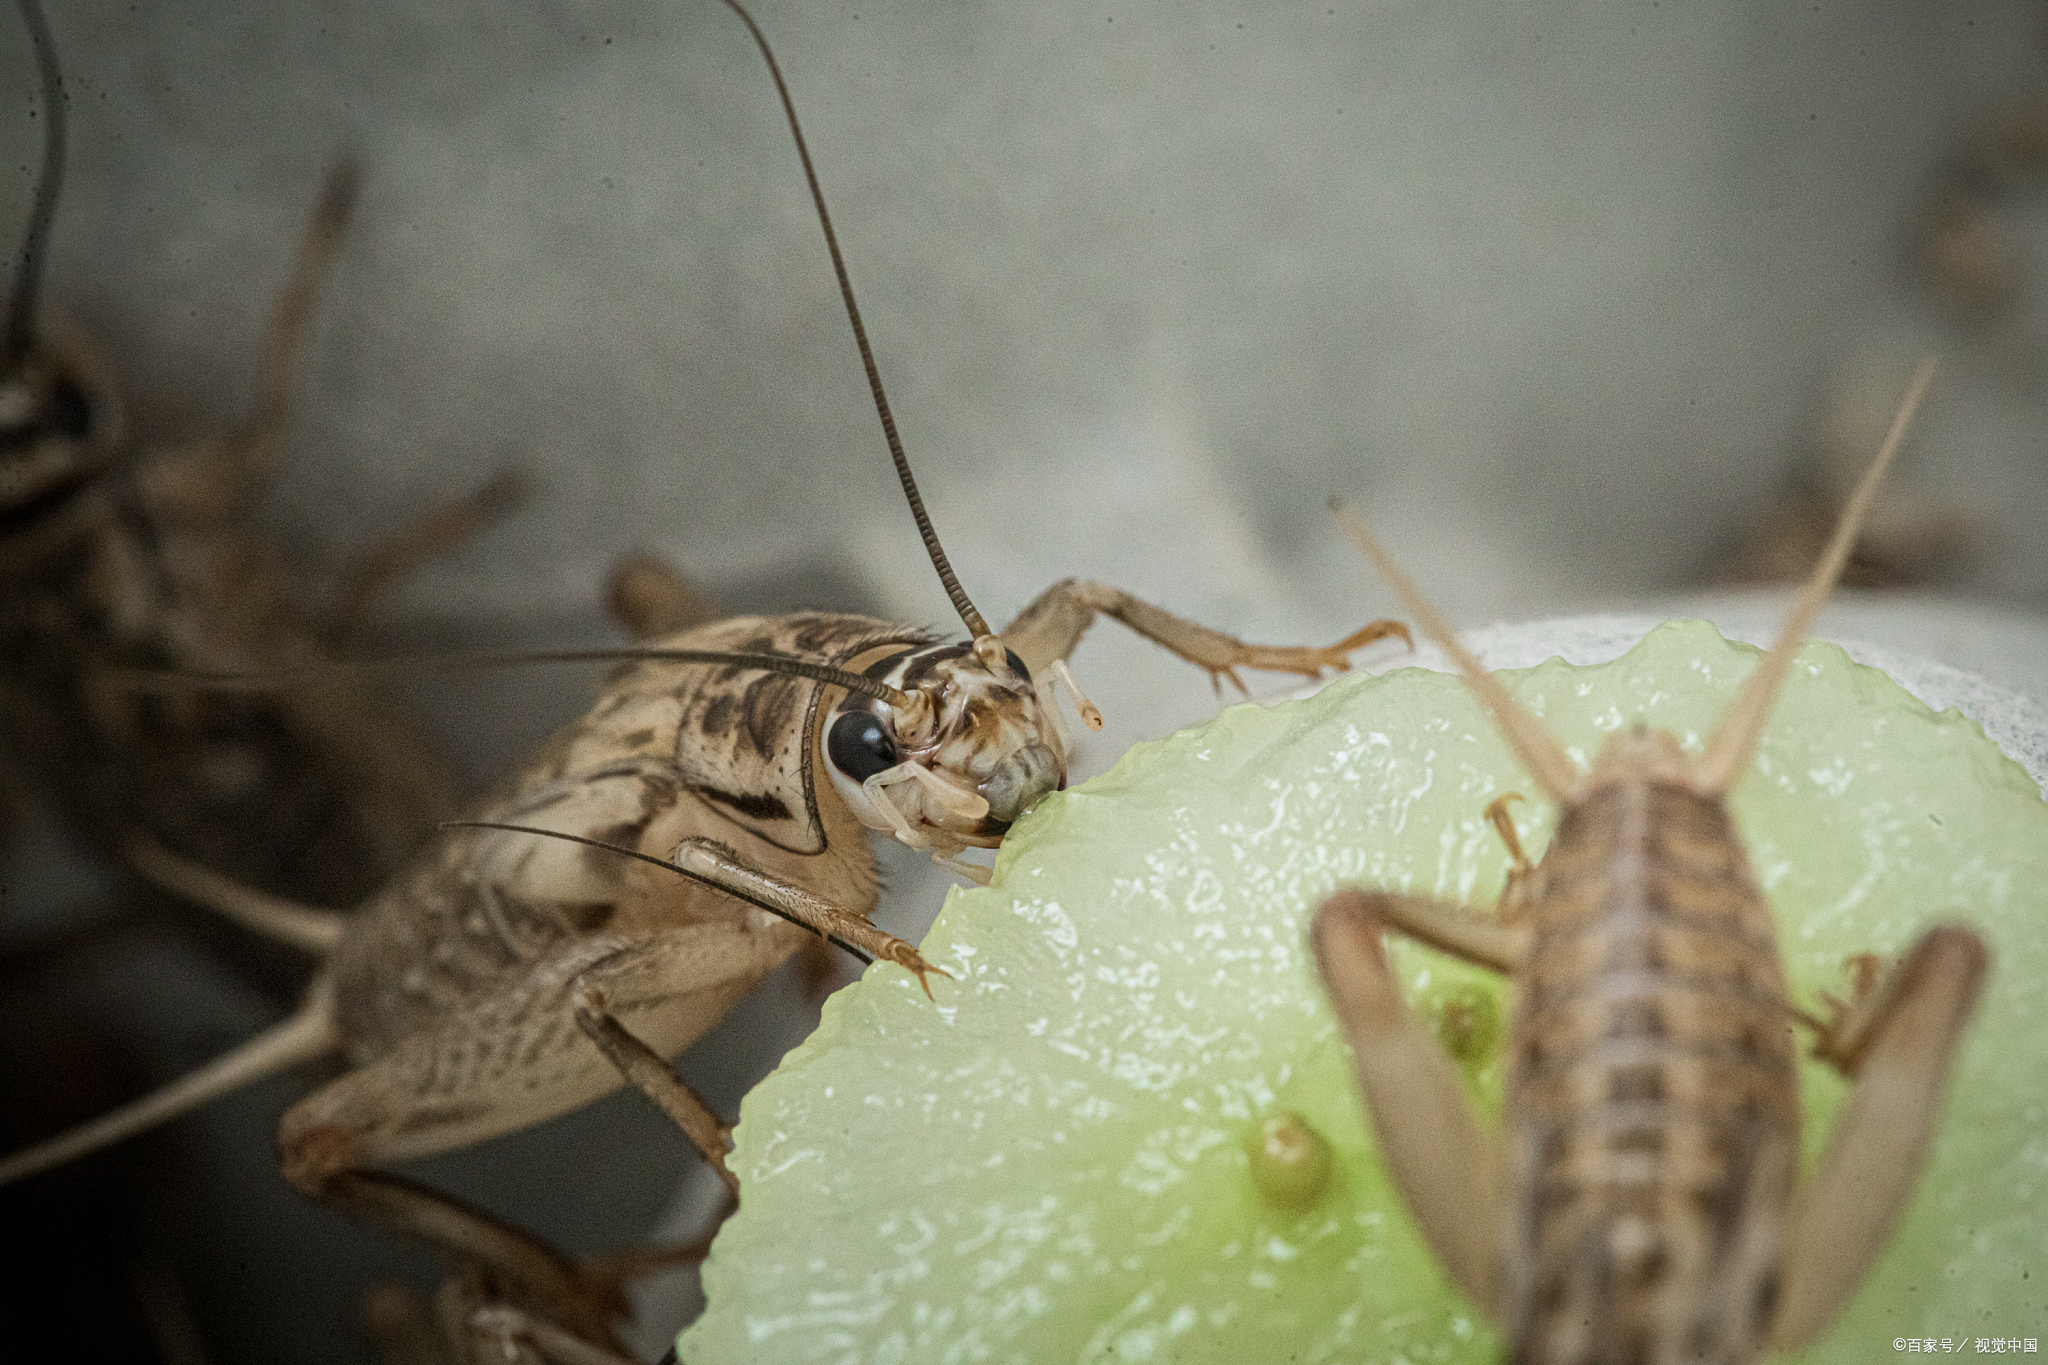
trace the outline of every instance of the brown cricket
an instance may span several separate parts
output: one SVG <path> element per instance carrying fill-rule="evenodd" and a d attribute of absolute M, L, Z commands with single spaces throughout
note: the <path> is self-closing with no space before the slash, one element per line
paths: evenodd
<path fill-rule="evenodd" d="M 1352 889 L 1328 898 L 1313 922 L 1315 956 L 1349 1041 L 1382 1157 L 1428 1243 L 1462 1293 L 1505 1332 L 1517 1365 L 1740 1365 L 1811 1342 L 1846 1304 L 1913 1188 L 1936 1124 L 1948 1072 L 1986 973 L 1986 947 L 1967 927 L 1931 928 L 1882 979 L 1860 973 L 1852 1001 L 1817 1019 L 1789 1000 L 1772 918 L 1724 799 L 1749 760 L 1797 648 L 1831 590 L 1881 478 L 1932 375 L 1932 360 L 1920 366 L 1888 436 L 1776 640 L 1698 757 L 1684 754 L 1675 735 L 1638 724 L 1614 733 L 1586 773 L 1477 661 L 1355 517 L 1346 525 L 1418 620 L 1456 662 L 1533 779 L 1563 809 L 1547 853 L 1531 865 L 1499 800 L 1487 812 L 1508 844 L 1512 865 L 1496 916 L 1422 897 Z M 1479 1124 L 1451 1061 L 1404 1003 L 1381 941 L 1389 929 L 1509 976 L 1515 992 L 1502 1136 Z M 1793 1025 L 1816 1034 L 1816 1052 L 1855 1086 L 1819 1167 L 1801 1184 Z"/>
<path fill-rule="evenodd" d="M 514 486 L 503 479 L 371 552 L 322 627 L 295 599 L 274 553 L 252 531 L 252 503 L 284 449 L 298 351 L 321 283 L 333 262 L 356 196 L 358 175 L 346 160 L 329 171 L 287 283 L 273 307 L 253 409 L 241 429 L 223 438 L 167 446 L 134 441 L 108 368 L 68 327 L 40 317 L 40 283 L 62 179 L 66 102 L 52 34 L 36 0 L 17 0 L 41 78 L 43 156 L 0 334 L 0 757 L 10 779 L 46 786 L 69 823 L 95 847 L 162 875 L 161 850 L 284 896 L 343 905 L 387 878 L 456 806 L 454 785 L 438 758 L 361 679 L 337 675 L 277 696 L 151 696 L 107 682 L 109 666 L 251 672 L 317 665 L 332 641 L 405 567 L 445 547 L 503 507 Z"/>
<path fill-rule="evenodd" d="M 1045 591 L 999 634 L 974 610 L 941 549 L 899 441 L 790 97 L 765 39 L 740 4 L 726 0 L 752 33 L 780 93 L 903 490 L 935 568 L 972 638 L 956 645 L 871 617 L 812 613 L 714 620 L 690 585 L 649 558 L 630 559 L 613 577 L 611 604 L 647 647 L 586 657 L 624 658 L 592 709 L 351 916 L 324 916 L 166 859 L 188 889 L 321 955 L 321 967 L 297 1015 L 162 1092 L 0 1164 L 3 1184 L 114 1142 L 290 1064 L 338 1050 L 351 1069 L 285 1113 L 278 1138 L 285 1177 L 314 1200 L 435 1249 L 455 1270 L 435 1308 L 445 1347 L 465 1359 L 487 1350 L 573 1361 L 619 1359 L 620 1279 L 647 1259 L 581 1264 L 491 1215 L 380 1167 L 474 1143 L 557 1115 L 632 1082 L 668 1113 L 727 1183 L 728 1128 L 664 1061 L 707 1031 L 743 993 L 814 935 L 911 970 L 922 985 L 935 967 L 870 921 L 879 893 L 868 831 L 885 833 L 971 875 L 961 850 L 998 845 L 1016 818 L 1065 781 L 1068 741 L 1053 704 L 1057 680 L 1088 724 L 1101 724 L 1064 662 L 1100 612 L 1222 678 L 1241 666 L 1314 675 L 1345 667 L 1348 652 L 1406 629 L 1382 620 L 1327 648 L 1251 646 L 1099 584 L 1068 579 Z M 187 675 L 142 690 L 179 696 L 196 681 Z"/>

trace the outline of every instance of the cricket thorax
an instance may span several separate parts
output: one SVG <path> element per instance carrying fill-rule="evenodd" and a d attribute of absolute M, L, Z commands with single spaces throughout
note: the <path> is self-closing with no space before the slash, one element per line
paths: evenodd
<path fill-rule="evenodd" d="M 825 765 L 840 796 L 865 824 L 912 846 L 954 851 L 963 846 L 995 847 L 1014 821 L 1045 795 L 1065 786 L 1065 743 L 1048 701 L 1014 651 L 1007 654 L 1001 668 L 991 668 L 971 644 L 951 644 L 897 652 L 868 666 L 867 675 L 911 695 L 910 708 L 849 694 L 827 717 L 823 734 Z"/>
<path fill-rule="evenodd" d="M 1516 1008 L 1508 1098 L 1509 1188 L 1522 1192 L 1508 1215 L 1504 1271 L 1515 1360 L 1533 1365 L 1734 1365 L 1759 1358 L 1778 1295 L 1780 1232 L 1795 1179 L 1799 1125 L 1791 1023 L 1771 920 L 1723 803 L 1679 784 L 1639 776 L 1598 785 L 1561 822 L 1528 898 L 1532 935 Z"/>

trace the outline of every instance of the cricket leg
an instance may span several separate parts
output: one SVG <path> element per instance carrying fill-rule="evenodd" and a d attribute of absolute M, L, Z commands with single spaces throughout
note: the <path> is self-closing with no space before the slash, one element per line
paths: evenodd
<path fill-rule="evenodd" d="M 339 1213 L 432 1250 L 455 1270 L 480 1274 L 484 1304 L 508 1304 L 541 1316 L 590 1343 L 618 1350 L 609 1322 L 628 1310 L 615 1276 L 577 1263 L 536 1237 L 452 1196 L 375 1168 L 460 1147 L 567 1112 L 620 1087 L 620 1072 L 577 1024 L 576 1004 L 586 990 L 599 993 L 609 1014 L 654 1047 L 673 1054 L 700 1036 L 793 947 L 794 933 L 748 926 L 733 916 L 652 933 L 589 935 L 429 1027 L 420 1028 L 292 1106 L 279 1125 L 279 1153 L 285 1177 L 300 1191 Z"/>
<path fill-rule="evenodd" d="M 328 952 L 340 938 L 348 919 L 344 913 L 310 907 L 248 886 L 178 854 L 141 831 L 133 831 L 122 846 L 123 857 L 138 874 L 161 889 L 236 922 L 260 934 L 319 956 Z"/>
<path fill-rule="evenodd" d="M 531 1360 L 548 1362 L 552 1365 L 639 1365 L 629 1356 L 589 1343 L 552 1323 L 510 1305 L 492 1304 L 475 1309 L 468 1318 L 468 1330 L 504 1354 L 501 1358 L 508 1361 Z"/>
<path fill-rule="evenodd" d="M 329 168 L 288 284 L 275 303 L 260 362 L 256 405 L 241 433 L 229 440 L 199 444 L 164 453 L 143 465 L 140 477 L 156 505 L 196 519 L 220 519 L 232 516 L 277 465 L 286 429 L 299 348 L 321 283 L 338 249 L 359 190 L 359 169 L 345 158 Z"/>
<path fill-rule="evenodd" d="M 1889 975 L 1828 1025 L 1816 1053 L 1851 1077 L 1854 1087 L 1817 1169 L 1799 1194 L 1784 1260 L 1784 1283 L 1769 1335 L 1772 1352 L 1792 1351 L 1816 1337 L 1839 1312 L 1882 1247 L 1914 1187 L 1932 1139 L 1951 1066 L 1981 990 L 1989 959 L 1981 939 L 1970 930 L 1944 925 L 1923 935 Z"/>
<path fill-rule="evenodd" d="M 725 613 L 695 589 L 686 578 L 652 555 L 638 552 L 618 562 L 609 576 L 606 595 L 607 611 L 641 642 L 719 620 Z"/>
<path fill-rule="evenodd" d="M 618 1348 L 610 1323 L 627 1315 L 628 1306 L 615 1285 L 585 1275 L 574 1261 L 533 1234 L 505 1222 L 453 1196 L 392 1173 L 356 1168 L 321 1171 L 318 1153 L 303 1146 L 286 1152 L 286 1177 L 304 1193 L 346 1217 L 428 1246 L 456 1270 L 480 1275 L 483 1298 L 535 1305 L 579 1336 Z"/>
<path fill-rule="evenodd" d="M 639 1364 L 571 1334 L 548 1320 L 509 1304 L 488 1302 L 478 1293 L 473 1276 L 444 1285 L 440 1307 L 445 1334 L 473 1350 L 462 1357 L 462 1365 L 496 1365 L 504 1361 L 553 1362 L 557 1365 L 635 1365 Z M 585 1273 L 605 1276 L 622 1285 L 645 1275 L 677 1265 L 700 1263 L 706 1256 L 717 1227 L 715 1222 L 712 1231 L 689 1243 L 653 1246 L 584 1261 Z M 716 1221 L 721 1223 L 736 1205 L 729 1199 Z M 438 1358 L 422 1365 L 437 1365 Z"/>
<path fill-rule="evenodd" d="M 1461 954 L 1490 966 L 1519 957 L 1519 939 L 1494 921 L 1440 902 L 1348 889 L 1329 897 L 1316 916 L 1310 934 L 1319 969 L 1349 1043 L 1381 1154 L 1427 1242 L 1467 1299 L 1498 1322 L 1503 1314 L 1496 1263 L 1501 1225 L 1503 1156 L 1499 1139 L 1481 1128 L 1451 1059 L 1406 1005 L 1388 964 L 1383 939 L 1385 929 L 1432 922 L 1453 927 L 1433 934 L 1434 941 L 1467 940 L 1485 952 Z"/>
<path fill-rule="evenodd" d="M 431 1306 L 411 1287 L 388 1282 L 374 1285 L 363 1297 L 358 1316 L 358 1330 L 370 1343 L 380 1365 L 461 1365 L 449 1352 L 449 1347 Z"/>
<path fill-rule="evenodd" d="M 448 552 L 507 515 L 523 501 L 527 491 L 525 475 L 519 470 L 508 468 L 473 491 L 444 504 L 380 540 L 358 556 L 344 574 L 325 615 L 327 636 L 343 640 L 356 636 L 379 600 L 403 579 L 428 562 Z"/>
<path fill-rule="evenodd" d="M 888 960 L 913 973 L 929 997 L 928 974 L 951 975 L 925 961 L 914 946 L 878 928 L 866 917 L 740 860 L 730 849 L 714 841 L 694 838 L 680 842 L 671 864 L 685 874 L 801 926 L 869 960 Z"/>
<path fill-rule="evenodd" d="M 1174 615 L 1112 587 L 1090 581 L 1070 579 L 1053 585 L 1027 606 L 1002 632 L 1003 643 L 1019 655 L 1034 675 L 1068 658 L 1098 614 L 1108 615 L 1180 657 L 1205 669 L 1214 683 L 1226 678 L 1242 693 L 1245 689 L 1235 670 L 1242 667 L 1320 677 L 1325 669 L 1344 672 L 1351 652 L 1392 635 L 1410 643 L 1407 627 L 1392 620 L 1378 620 L 1331 646 L 1321 648 L 1254 645 Z"/>
<path fill-rule="evenodd" d="M 638 1089 L 672 1120 L 707 1159 L 733 1198 L 738 1198 L 738 1182 L 727 1163 L 731 1129 L 694 1090 L 677 1076 L 667 1060 L 625 1027 L 609 1012 L 602 989 L 586 985 L 573 996 L 576 1023 L 630 1083 Z"/>
<path fill-rule="evenodd" d="M 1507 792 L 1485 806 L 1483 816 L 1492 824 L 1509 854 L 1510 864 L 1504 887 L 1496 907 L 1496 918 L 1504 924 L 1520 924 L 1526 912 L 1525 903 L 1527 880 L 1534 872 L 1536 866 L 1527 856 L 1508 808 L 1509 804 L 1523 799 L 1519 792 Z"/>

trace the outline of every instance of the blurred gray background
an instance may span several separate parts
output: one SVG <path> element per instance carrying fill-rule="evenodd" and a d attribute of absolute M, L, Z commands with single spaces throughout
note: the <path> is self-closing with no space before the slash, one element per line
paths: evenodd
<path fill-rule="evenodd" d="M 1332 492 L 1358 503 L 1460 622 L 1634 604 L 1707 584 L 1788 489 L 1870 449 L 1914 356 L 1933 349 L 1946 364 L 1893 491 L 1892 520 L 1951 529 L 1922 581 L 2003 621 L 2048 602 L 2043 394 L 2048 318 L 2012 274 L 2004 309 L 1968 308 L 1925 267 L 1927 228 L 1961 186 L 2005 217 L 1971 223 L 2022 268 L 2048 260 L 2048 218 L 2023 137 L 1996 135 L 2011 110 L 2048 128 L 2048 20 L 2038 4 L 1347 4 L 761 3 L 814 151 L 911 456 L 966 588 L 998 622 L 1062 575 L 1094 576 L 1251 639 L 1323 642 L 1393 607 L 1322 510 Z M 288 460 L 260 516 L 316 603 L 359 550 L 427 507 L 514 465 L 532 479 L 525 507 L 406 584 L 359 646 L 364 653 L 615 639 L 598 610 L 605 569 L 632 548 L 660 551 L 733 609 L 849 608 L 944 627 L 950 616 L 900 502 L 773 89 L 739 22 L 713 0 L 602 4 L 50 4 L 72 102 L 71 169 L 50 263 L 49 298 L 91 330 L 124 378 L 145 441 L 219 431 L 247 409 L 259 336 L 327 164 L 346 151 L 363 161 L 367 190 L 312 329 Z M 269 1124 L 302 1082 L 280 1082 L 175 1131 L 145 1189 L 162 1255 L 139 1292 L 220 1361 L 361 1359 L 350 1322 L 371 1260 L 426 1280 L 428 1268 L 295 1203 L 269 1165 Z M 631 1097 L 431 1170 L 583 1251 L 633 1239 L 655 1223 L 691 1159 Z M 89 955 L 61 990 L 136 1048 L 147 1077 L 180 1071 L 275 1017 L 275 1008 L 174 938 Z M 480 783 L 580 709 L 590 677 L 560 669 L 410 684 L 418 714 Z M 1074 668 L 1111 720 L 1084 768 L 1214 709 L 1205 680 L 1110 624 L 1096 628 Z M 729 1115 L 750 1078 L 807 1027 L 796 983 L 781 979 L 684 1064 Z M 108 884 L 31 816 L 5 864 L 6 914 L 16 925 L 89 912 Z M 27 45 L 10 13 L 0 26 L 0 232 L 24 215 L 38 135 Z M 943 881 L 896 857 L 883 921 L 907 933 L 931 917 Z M 656 1288 L 649 1344 L 690 1310 L 686 1284 Z"/>

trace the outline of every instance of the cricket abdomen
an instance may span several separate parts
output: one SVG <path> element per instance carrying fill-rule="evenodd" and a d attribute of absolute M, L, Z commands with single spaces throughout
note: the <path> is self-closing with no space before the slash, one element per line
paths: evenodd
<path fill-rule="evenodd" d="M 1790 1018 L 1771 919 L 1722 802 L 1673 783 L 1633 778 L 1606 784 L 1566 813 L 1530 890 L 1531 939 L 1518 984 L 1507 1107 L 1512 1191 L 1503 1275 L 1514 1361 L 1526 1365 L 1735 1365 L 1759 1357 L 1778 1295 L 1780 1230 L 1796 1174 L 1798 1115 Z"/>

